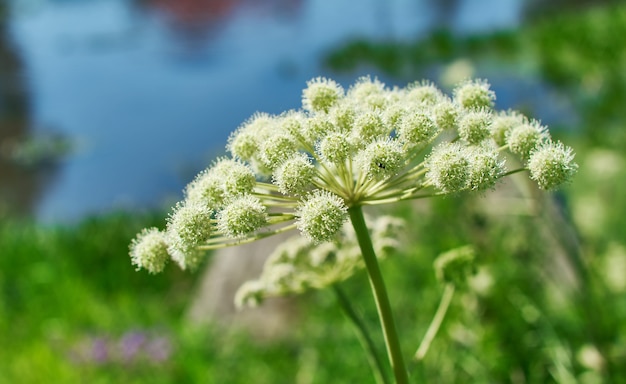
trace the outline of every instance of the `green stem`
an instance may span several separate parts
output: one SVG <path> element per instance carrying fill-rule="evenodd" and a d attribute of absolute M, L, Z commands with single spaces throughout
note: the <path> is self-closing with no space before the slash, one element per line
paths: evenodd
<path fill-rule="evenodd" d="M 426 354 L 443 321 L 453 296 L 455 289 L 454 285 L 451 283 L 447 283 L 444 288 L 444 292 L 436 312 L 422 341 L 416 352 L 415 357 L 416 360 L 422 360 Z"/>
<path fill-rule="evenodd" d="M 394 319 L 386 289 L 365 221 L 361 206 L 354 206 L 348 209 L 348 210 L 366 266 L 371 286 L 373 292 L 386 345 L 389 359 L 397 384 L 408 384 L 408 374 L 402 354 Z"/>
<path fill-rule="evenodd" d="M 364 322 L 350 303 L 350 301 L 339 285 L 335 284 L 333 287 L 337 300 L 345 314 L 355 327 L 359 339 L 363 347 L 367 351 L 368 360 L 373 371 L 377 384 L 389 384 L 384 373 L 383 363 L 378 354 L 374 343 L 368 331 Z"/>

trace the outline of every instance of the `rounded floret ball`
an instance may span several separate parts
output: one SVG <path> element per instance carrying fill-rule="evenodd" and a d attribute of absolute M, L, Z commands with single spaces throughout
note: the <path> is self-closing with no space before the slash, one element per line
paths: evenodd
<path fill-rule="evenodd" d="M 463 108 L 469 109 L 492 108 L 496 97 L 494 92 L 490 89 L 490 85 L 487 81 L 478 79 L 479 80 L 469 80 L 465 81 L 455 88 L 453 92 L 455 102 Z"/>
<path fill-rule="evenodd" d="M 130 249 L 130 255 L 132 264 L 136 266 L 138 271 L 140 269 L 145 269 L 150 273 L 154 274 L 162 271 L 170 257 L 168 250 L 167 239 L 165 233 L 160 231 L 156 228 L 148 228 L 139 233 L 135 239 L 131 242 Z"/>
<path fill-rule="evenodd" d="M 571 148 L 565 146 L 561 143 L 548 142 L 532 152 L 527 166 L 530 172 L 530 177 L 537 182 L 540 188 L 546 190 L 552 190 L 569 181 L 578 170 L 578 166 L 574 161 L 574 155 Z"/>
<path fill-rule="evenodd" d="M 266 208 L 257 197 L 250 195 L 245 195 L 234 198 L 217 214 L 217 226 L 221 233 L 231 238 L 241 238 L 257 230 L 262 227 L 267 223 L 268 217 Z"/>
<path fill-rule="evenodd" d="M 302 104 L 304 109 L 311 112 L 326 112 L 342 98 L 344 93 L 343 89 L 339 84 L 332 80 L 321 77 L 318 77 L 307 82 L 307 88 L 304 89 L 302 95 Z"/>
<path fill-rule="evenodd" d="M 332 240 L 342 227 L 347 218 L 347 208 L 343 200 L 339 197 L 327 191 L 316 190 L 301 203 L 297 210 L 297 226 L 304 236 L 314 243 L 319 243 Z"/>

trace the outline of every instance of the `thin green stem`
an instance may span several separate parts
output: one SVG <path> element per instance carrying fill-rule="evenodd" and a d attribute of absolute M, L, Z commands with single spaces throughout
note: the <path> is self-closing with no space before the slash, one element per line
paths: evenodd
<path fill-rule="evenodd" d="M 286 226 L 269 231 L 257 233 L 252 236 L 247 238 L 237 239 L 227 238 L 223 236 L 218 236 L 210 239 L 204 244 L 200 245 L 195 248 L 198 250 L 211 250 L 233 246 L 250 243 L 261 239 L 292 230 L 296 228 L 296 224 L 291 224 Z"/>
<path fill-rule="evenodd" d="M 344 313 L 353 324 L 357 333 L 357 335 L 363 347 L 366 351 L 370 365 L 374 374 L 375 379 L 378 384 L 389 384 L 384 372 L 383 363 L 378 354 L 374 343 L 370 335 L 364 322 L 355 309 L 354 309 L 345 293 L 338 284 L 334 284 L 333 287 L 338 302 Z"/>
<path fill-rule="evenodd" d="M 526 170 L 526 168 L 519 168 L 517 169 L 508 171 L 501 176 L 501 177 L 505 177 L 516 173 L 521 172 Z"/>
<path fill-rule="evenodd" d="M 455 288 L 452 283 L 447 283 L 445 286 L 440 303 L 423 339 L 418 348 L 414 357 L 418 361 L 423 359 L 425 356 L 444 319 L 454 294 Z"/>
<path fill-rule="evenodd" d="M 361 206 L 353 206 L 347 210 L 356 234 L 366 267 L 377 307 L 379 317 L 387 349 L 389 359 L 395 378 L 397 384 L 409 384 L 408 374 L 403 357 L 387 291 L 378 263 L 377 259 L 365 221 Z"/>

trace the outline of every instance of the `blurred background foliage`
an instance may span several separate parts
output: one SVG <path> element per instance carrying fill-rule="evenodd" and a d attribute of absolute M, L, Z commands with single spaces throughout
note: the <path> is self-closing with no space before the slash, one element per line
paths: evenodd
<path fill-rule="evenodd" d="M 382 265 L 394 307 L 406 356 L 413 355 L 438 303 L 443 288 L 436 280 L 432 264 L 437 255 L 453 247 L 472 243 L 477 248 L 477 272 L 466 289 L 457 293 L 440 332 L 423 362 L 408 364 L 415 382 L 466 383 L 626 383 L 626 200 L 626 107 L 626 5 L 610 4 L 562 12 L 557 8 L 515 30 L 461 38 L 444 29 L 411 44 L 357 40 L 329 53 L 325 63 L 334 71 L 349 71 L 359 67 L 375 68 L 401 79 L 423 78 L 430 68 L 463 62 L 507 68 L 526 77 L 537 76 L 566 95 L 577 115 L 571 127 L 559 129 L 553 134 L 576 149 L 580 172 L 573 183 L 554 195 L 541 194 L 522 178 L 513 178 L 485 196 L 465 196 L 391 207 L 391 212 L 407 220 L 406 246 Z M 329 291 L 306 294 L 297 301 L 301 313 L 288 337 L 272 341 L 257 341 L 240 331 L 225 332 L 217 326 L 193 327 L 182 316 L 195 290 L 198 276 L 171 268 L 156 277 L 132 270 L 127 254 L 129 240 L 143 227 L 161 224 L 162 214 L 110 213 L 65 226 L 47 225 L 6 217 L 0 221 L 0 383 L 173 383 L 196 382 L 235 383 L 284 383 L 373 382 L 361 347 Z M 363 273 L 343 284 L 382 347 L 374 305 Z"/>

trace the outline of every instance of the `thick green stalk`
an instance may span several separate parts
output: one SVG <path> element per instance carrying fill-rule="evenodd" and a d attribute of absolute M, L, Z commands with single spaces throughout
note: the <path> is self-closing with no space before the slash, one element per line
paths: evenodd
<path fill-rule="evenodd" d="M 388 382 L 384 372 L 383 363 L 378 354 L 374 343 L 370 335 L 364 322 L 351 304 L 350 301 L 339 285 L 334 284 L 333 289 L 340 305 L 345 314 L 355 327 L 358 337 L 363 347 L 367 353 L 369 362 L 375 377 L 376 383 L 381 384 L 388 384 Z"/>
<path fill-rule="evenodd" d="M 409 384 L 408 374 L 403 357 L 393 316 L 385 284 L 379 267 L 378 262 L 364 218 L 361 206 L 354 206 L 347 210 L 356 233 L 358 241 L 365 263 L 376 304 L 387 349 L 389 359 L 395 378 L 397 384 Z"/>

